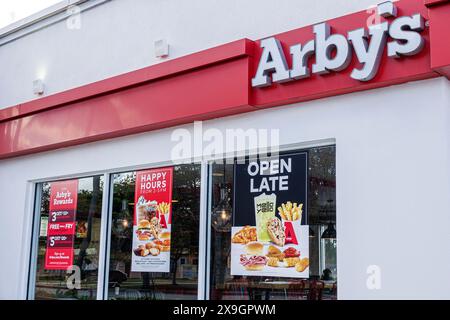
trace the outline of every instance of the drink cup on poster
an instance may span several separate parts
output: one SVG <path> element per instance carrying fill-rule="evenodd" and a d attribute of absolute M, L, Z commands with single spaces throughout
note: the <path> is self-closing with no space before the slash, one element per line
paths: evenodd
<path fill-rule="evenodd" d="M 150 201 L 138 204 L 137 208 L 138 216 L 138 222 L 142 220 L 146 220 L 150 221 L 152 218 L 156 216 L 156 202 L 154 201 Z"/>
<path fill-rule="evenodd" d="M 156 217 L 157 211 L 157 202 L 155 201 L 148 201 L 146 205 L 146 213 L 150 220 L 154 217 Z"/>
<path fill-rule="evenodd" d="M 138 222 L 145 219 L 148 220 L 146 208 L 146 205 L 144 204 L 139 204 L 137 207 L 138 214 L 138 218 L 137 220 Z"/>
<path fill-rule="evenodd" d="M 259 242 L 267 243 L 271 240 L 267 229 L 267 224 L 270 219 L 275 217 L 276 199 L 275 193 L 270 195 L 262 194 L 254 198 L 255 212 L 255 217 L 257 233 L 257 238 Z"/>

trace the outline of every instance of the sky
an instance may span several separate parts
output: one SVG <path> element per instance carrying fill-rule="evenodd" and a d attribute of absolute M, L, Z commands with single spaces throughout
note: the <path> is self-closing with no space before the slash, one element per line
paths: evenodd
<path fill-rule="evenodd" d="M 51 6 L 62 1 L 60 0 L 0 0 L 0 29 L 12 23 L 22 19 L 35 13 L 41 10 Z"/>

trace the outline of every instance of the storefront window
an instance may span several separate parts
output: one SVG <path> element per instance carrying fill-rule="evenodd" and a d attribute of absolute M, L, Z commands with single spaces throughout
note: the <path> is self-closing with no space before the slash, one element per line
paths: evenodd
<path fill-rule="evenodd" d="M 32 254 L 35 267 L 30 274 L 30 297 L 37 299 L 98 299 L 98 292 L 105 292 L 104 298 L 118 300 L 198 299 L 200 286 L 206 286 L 206 298 L 247 300 L 270 299 L 337 299 L 335 146 L 328 146 L 282 153 L 276 161 L 266 158 L 248 159 L 243 163 L 209 163 L 208 188 L 205 192 L 205 204 L 200 203 L 201 164 L 180 165 L 110 174 L 109 219 L 102 217 L 102 201 L 105 188 L 103 176 L 96 176 L 37 184 L 36 207 L 40 208 L 39 225 L 35 229 L 35 239 L 39 239 Z M 200 240 L 200 208 L 207 205 L 209 234 Z M 209 249 L 204 265 L 199 265 L 199 245 Z M 106 263 L 104 275 L 99 278 L 99 258 Z M 198 279 L 199 268 L 204 267 L 209 277 Z M 99 257 L 100 248 L 107 248 L 106 252 Z"/>
<path fill-rule="evenodd" d="M 40 206 L 40 219 L 38 235 L 37 255 L 34 294 L 34 299 L 96 299 L 100 237 L 100 226 L 102 207 L 103 183 L 103 176 L 95 176 L 91 177 L 38 184 L 40 198 L 35 199 Z"/>
<path fill-rule="evenodd" d="M 267 299 L 301 299 L 305 300 L 336 299 L 337 295 L 336 238 L 335 146 L 329 146 L 281 154 L 280 161 L 275 161 L 262 176 L 261 180 L 256 179 L 258 167 L 263 168 L 262 161 L 250 166 L 248 161 L 244 169 L 248 169 L 249 179 L 236 181 L 237 177 L 248 172 L 236 170 L 236 164 L 211 164 L 210 207 L 211 234 L 210 247 L 210 280 L 209 293 L 211 299 L 233 299 L 244 300 Z M 258 230 L 256 218 L 246 219 L 241 217 L 249 214 L 255 216 L 254 212 L 267 211 L 269 221 L 280 221 L 287 230 L 290 224 L 302 232 L 295 232 L 297 239 L 279 239 L 271 235 L 265 240 L 266 235 Z M 242 195 L 242 184 L 246 185 L 249 180 L 251 191 L 255 193 L 254 203 L 244 204 L 246 195 Z M 306 165 L 302 174 L 291 168 L 299 163 L 296 156 L 304 156 Z M 283 205 L 278 211 L 293 213 L 294 217 L 282 217 L 272 205 L 276 203 L 276 207 Z M 251 225 L 245 232 L 238 234 L 238 230 L 247 224 Z M 293 204 L 296 199 L 300 199 L 302 191 L 306 199 Z M 299 213 L 304 215 L 300 219 L 296 217 Z M 250 248 L 248 243 L 258 243 Z M 306 245 L 301 246 L 301 241 L 307 241 Z M 305 184 L 297 184 L 301 180 L 305 180 Z M 285 202 L 291 197 L 292 203 Z M 283 173 L 282 163 L 286 172 Z M 243 209 L 238 206 L 247 206 Z M 237 183 L 239 189 L 236 193 Z"/>
<path fill-rule="evenodd" d="M 197 299 L 198 289 L 199 210 L 200 206 L 200 164 L 173 166 L 173 184 L 167 183 L 167 186 L 159 185 L 152 179 L 152 174 L 158 175 L 161 171 L 151 171 L 148 175 L 142 174 L 143 170 L 116 174 L 112 175 L 113 196 L 108 291 L 108 299 L 126 300 L 133 299 Z M 164 199 L 165 207 L 170 209 L 171 217 L 163 218 L 171 227 L 151 225 L 148 229 L 144 228 L 140 229 L 139 224 L 150 222 L 163 221 L 159 209 L 152 211 L 150 207 L 160 205 L 163 197 L 167 197 L 171 193 L 171 199 Z M 135 195 L 142 183 L 148 183 L 149 193 Z M 162 186 L 163 193 L 156 194 L 151 192 Z M 144 216 L 135 218 L 135 211 Z M 148 272 L 144 270 L 163 270 L 160 272 Z M 162 236 L 170 233 L 170 238 Z M 136 180 L 139 175 L 139 185 Z"/>

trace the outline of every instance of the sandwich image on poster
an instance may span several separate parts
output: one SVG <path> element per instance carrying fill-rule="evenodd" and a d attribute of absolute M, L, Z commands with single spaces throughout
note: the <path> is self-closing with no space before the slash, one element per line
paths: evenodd
<path fill-rule="evenodd" d="M 138 171 L 136 175 L 135 198 L 135 207 L 133 228 L 132 255 L 132 263 L 131 270 L 134 272 L 170 272 L 171 225 L 172 180 L 173 172 L 172 167 Z"/>
<path fill-rule="evenodd" d="M 231 235 L 231 275 L 262 276 L 298 278 L 309 278 L 309 226 L 307 222 L 307 152 L 302 152 L 269 159 L 259 159 L 245 163 L 235 164 L 234 175 L 234 190 L 233 223 Z"/>

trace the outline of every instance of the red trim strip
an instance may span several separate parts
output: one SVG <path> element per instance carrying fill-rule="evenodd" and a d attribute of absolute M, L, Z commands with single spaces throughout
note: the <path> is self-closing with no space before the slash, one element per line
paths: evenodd
<path fill-rule="evenodd" d="M 30 114 L 46 110 L 69 103 L 73 103 L 77 101 L 117 90 L 121 90 L 150 81 L 158 80 L 215 64 L 250 55 L 253 46 L 253 42 L 247 39 L 243 39 L 192 54 L 140 69 L 82 86 L 17 105 L 0 110 L 0 122 L 10 120 Z"/>
<path fill-rule="evenodd" d="M 249 57 L 244 56 L 187 72 L 134 86 L 81 100 L 53 109 L 26 115 L 18 118 L 0 122 L 0 158 L 15 156 L 63 147 L 178 125 L 198 120 L 207 120 L 212 118 L 255 110 L 248 104 L 249 98 L 248 82 L 249 76 Z"/>
<path fill-rule="evenodd" d="M 426 7 L 430 7 L 432 6 L 445 4 L 450 2 L 450 0 L 424 0 L 424 3 Z"/>
<path fill-rule="evenodd" d="M 431 58 L 431 68 L 440 74 L 450 79 L 450 41 L 448 41 L 450 32 L 450 0 L 437 0 L 433 1 L 429 0 L 433 5 L 428 7 L 430 22 Z"/>
<path fill-rule="evenodd" d="M 448 1 L 438 1 L 445 5 L 426 8 L 422 0 L 404 0 L 396 2 L 401 16 L 419 12 L 430 21 L 430 28 L 422 32 L 427 45 L 420 54 L 403 59 L 390 59 L 384 54 L 380 69 L 376 77 L 370 82 L 362 83 L 350 78 L 351 67 L 341 72 L 322 76 L 313 75 L 306 79 L 254 89 L 249 86 L 260 55 L 260 49 L 256 42 L 244 39 L 97 82 L 5 109 L 0 110 L 0 159 L 43 151 L 184 124 L 197 120 L 204 120 L 251 111 L 263 108 L 310 100 L 439 76 L 450 71 L 450 48 L 446 34 L 450 32 Z M 349 31 L 366 25 L 370 14 L 363 11 L 328 21 L 334 32 L 345 34 Z M 290 44 L 305 43 L 313 38 L 312 27 L 308 26 L 277 35 L 286 53 Z M 355 59 L 351 66 L 357 66 Z"/>

